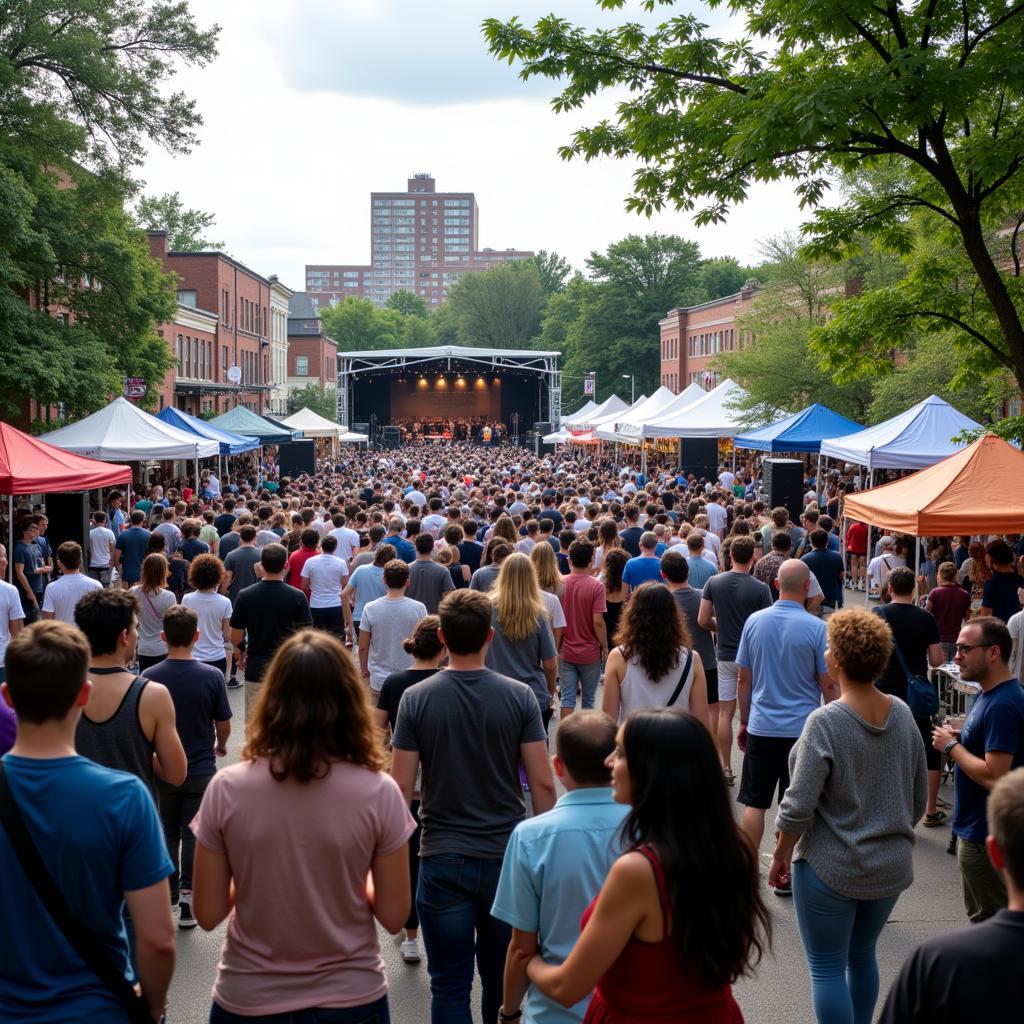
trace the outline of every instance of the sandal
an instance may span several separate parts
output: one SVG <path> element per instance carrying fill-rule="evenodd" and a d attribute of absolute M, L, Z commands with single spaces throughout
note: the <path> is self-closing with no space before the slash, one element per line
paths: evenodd
<path fill-rule="evenodd" d="M 933 814 L 926 814 L 921 822 L 925 828 L 934 828 L 944 823 L 947 818 L 947 814 L 943 810 L 938 810 Z"/>

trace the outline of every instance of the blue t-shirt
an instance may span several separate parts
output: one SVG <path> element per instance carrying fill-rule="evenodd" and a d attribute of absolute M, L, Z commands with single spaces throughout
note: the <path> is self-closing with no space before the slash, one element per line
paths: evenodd
<path fill-rule="evenodd" d="M 405 539 L 396 535 L 389 535 L 384 538 L 383 543 L 390 544 L 395 547 L 397 557 L 409 564 L 416 560 L 416 551 L 415 546 Z"/>
<path fill-rule="evenodd" d="M 1015 572 L 994 572 L 990 579 L 983 585 L 982 606 L 991 609 L 991 614 L 1007 623 L 1012 616 L 1021 610 L 1021 604 L 1017 592 L 1018 588 L 1024 587 L 1024 578 Z"/>
<path fill-rule="evenodd" d="M 1024 764 L 1024 690 L 1016 679 L 1010 679 L 983 693 L 978 697 L 962 728 L 960 740 L 965 749 L 976 757 L 983 759 L 988 751 L 1013 753 L 1011 770 Z M 988 833 L 986 806 L 989 790 L 972 780 L 958 765 L 954 771 L 954 808 L 952 830 L 957 836 L 973 842 L 983 843 Z"/>
<path fill-rule="evenodd" d="M 794 601 L 780 599 L 770 608 L 754 612 L 743 626 L 736 660 L 739 666 L 752 670 L 752 697 L 748 728 L 751 734 L 764 737 L 798 738 L 808 716 L 821 705 L 822 695 L 817 676 L 826 674 L 825 652 L 827 645 L 825 623 Z"/>
<path fill-rule="evenodd" d="M 29 832 L 74 917 L 86 923 L 113 963 L 120 967 L 129 981 L 134 981 L 123 917 L 124 893 L 150 887 L 173 873 L 155 806 L 143 783 L 135 776 L 100 766 L 80 756 L 41 760 L 7 755 L 3 759 L 6 775 Z M 0 829 L 0 875 L 4 880 L 4 897 L 0 902 L 0 1021 L 51 1024 L 81 1021 L 91 1024 L 124 1024 L 127 1015 L 117 1000 L 77 956 L 50 917 L 25 875 L 4 833 Z"/>
<path fill-rule="evenodd" d="M 686 556 L 689 567 L 688 581 L 694 589 L 703 589 L 704 584 L 718 573 L 718 569 L 702 556 Z"/>
<path fill-rule="evenodd" d="M 43 566 L 42 553 L 37 545 L 20 541 L 15 544 L 13 554 L 13 565 L 22 565 L 29 587 L 38 598 L 43 592 L 45 588 L 45 580 L 43 575 L 37 574 L 37 570 Z M 23 595 L 23 609 L 28 611 L 28 604 L 27 595 Z M 14 578 L 20 592 L 22 586 L 16 574 Z"/>
<path fill-rule="evenodd" d="M 648 581 L 661 582 L 661 565 L 660 558 L 641 555 L 630 559 L 625 565 L 622 578 L 631 588 L 635 588 Z"/>
<path fill-rule="evenodd" d="M 136 526 L 131 526 L 117 537 L 115 546 L 117 550 L 121 552 L 120 573 L 123 579 L 129 582 L 139 582 L 141 575 L 141 565 L 148 552 L 150 533 L 142 527 Z"/>
<path fill-rule="evenodd" d="M 364 606 L 371 601 L 386 595 L 387 588 L 383 580 L 383 567 L 366 564 L 357 567 L 349 579 L 349 584 L 354 590 L 355 601 L 352 616 L 353 621 L 357 622 L 361 620 Z"/>

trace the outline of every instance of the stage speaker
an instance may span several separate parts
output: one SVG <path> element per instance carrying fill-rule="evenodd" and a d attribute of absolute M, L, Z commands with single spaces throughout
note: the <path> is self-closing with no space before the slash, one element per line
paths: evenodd
<path fill-rule="evenodd" d="M 804 508 L 804 470 L 802 461 L 793 459 L 765 459 L 763 463 L 763 496 L 769 509 L 779 506 L 786 507 L 793 522 L 798 524 Z"/>
<path fill-rule="evenodd" d="M 350 428 L 351 432 L 363 434 L 369 437 L 370 432 L 369 423 L 354 423 Z"/>
<path fill-rule="evenodd" d="M 87 492 L 49 494 L 44 496 L 44 506 L 49 522 L 46 536 L 54 553 L 62 542 L 74 541 L 80 544 L 88 558 L 87 541 L 89 533 L 89 496 Z"/>
<path fill-rule="evenodd" d="M 401 431 L 399 427 L 395 426 L 385 426 L 381 432 L 381 443 L 384 448 L 393 449 L 398 449 L 401 444 Z"/>
<path fill-rule="evenodd" d="M 680 465 L 684 474 L 693 474 L 699 480 L 703 479 L 713 481 L 717 480 L 718 464 L 718 443 L 717 438 L 685 438 L 680 441 Z"/>
<path fill-rule="evenodd" d="M 534 431 L 542 437 L 547 435 L 553 432 L 553 428 L 551 422 L 534 422 Z"/>
<path fill-rule="evenodd" d="M 315 442 L 311 439 L 300 439 L 278 446 L 278 464 L 280 476 L 294 478 L 304 473 L 311 475 L 315 474 Z"/>

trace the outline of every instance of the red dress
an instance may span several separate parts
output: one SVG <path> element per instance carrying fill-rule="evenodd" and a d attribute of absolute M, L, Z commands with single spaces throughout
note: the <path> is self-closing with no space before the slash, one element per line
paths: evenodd
<path fill-rule="evenodd" d="M 666 934 L 660 942 L 652 943 L 631 938 L 616 960 L 598 982 L 584 1019 L 584 1024 L 678 1024 L 688 1021 L 703 1024 L 743 1024 L 742 1013 L 728 985 L 713 991 L 707 990 L 688 966 L 674 940 Z M 650 862 L 654 871 L 666 931 L 672 919 L 666 885 L 660 862 L 654 850 L 645 846 L 637 848 Z M 581 929 L 586 926 L 597 902 L 596 896 L 581 918 Z"/>

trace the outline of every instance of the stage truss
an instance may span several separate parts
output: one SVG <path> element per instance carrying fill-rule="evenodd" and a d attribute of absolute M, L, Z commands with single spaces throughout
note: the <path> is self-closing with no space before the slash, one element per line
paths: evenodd
<path fill-rule="evenodd" d="M 548 351 L 488 349 L 453 346 L 439 346 L 430 348 L 378 350 L 338 353 L 337 388 L 336 393 L 338 422 L 351 427 L 352 391 L 358 375 L 386 371 L 399 372 L 429 363 L 443 362 L 450 371 L 452 361 L 471 363 L 494 372 L 509 370 L 532 372 L 544 378 L 548 389 L 548 414 L 554 430 L 561 421 L 561 374 L 557 364 L 561 352 Z"/>

